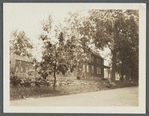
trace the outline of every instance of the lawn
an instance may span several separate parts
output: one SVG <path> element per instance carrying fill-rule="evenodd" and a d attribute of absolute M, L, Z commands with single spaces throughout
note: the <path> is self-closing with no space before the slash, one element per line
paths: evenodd
<path fill-rule="evenodd" d="M 11 84 L 10 89 L 10 100 L 14 100 L 18 99 L 29 98 L 45 97 L 56 96 L 66 95 L 73 94 L 82 93 L 98 91 L 110 89 L 120 88 L 122 87 L 133 86 L 135 85 L 131 85 L 126 82 L 117 81 L 115 86 L 114 86 L 110 88 L 106 87 L 104 83 L 106 81 L 100 80 L 79 80 L 75 79 L 77 80 L 65 80 L 65 83 L 64 81 L 59 83 L 59 85 L 57 85 L 55 90 L 53 90 L 53 86 L 43 86 L 39 87 L 35 86 L 27 87 L 23 87 L 19 85 L 15 87 L 14 88 Z"/>

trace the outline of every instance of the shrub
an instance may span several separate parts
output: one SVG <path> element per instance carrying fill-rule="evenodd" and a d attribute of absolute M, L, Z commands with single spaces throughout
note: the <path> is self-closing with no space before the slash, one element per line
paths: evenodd
<path fill-rule="evenodd" d="M 80 76 L 77 76 L 77 79 L 80 79 Z"/>
<path fill-rule="evenodd" d="M 42 85 L 45 86 L 49 86 L 49 84 L 46 80 L 46 79 L 37 78 L 35 81 L 35 85 L 39 87 Z"/>
<path fill-rule="evenodd" d="M 25 86 L 23 87 L 30 87 L 31 86 L 31 82 L 29 81 L 25 81 L 23 85 Z"/>
<path fill-rule="evenodd" d="M 11 82 L 13 86 L 18 86 L 16 85 L 20 84 L 21 80 L 16 76 L 14 76 L 10 78 L 10 84 Z"/>
<path fill-rule="evenodd" d="M 29 79 L 22 79 L 20 83 L 20 85 L 26 87 L 30 87 L 31 85 L 31 80 Z"/>
<path fill-rule="evenodd" d="M 105 78 L 101 78 L 101 80 L 102 80 L 104 81 L 109 79 Z"/>
<path fill-rule="evenodd" d="M 40 83 L 37 79 L 35 82 L 35 86 L 40 87 Z"/>

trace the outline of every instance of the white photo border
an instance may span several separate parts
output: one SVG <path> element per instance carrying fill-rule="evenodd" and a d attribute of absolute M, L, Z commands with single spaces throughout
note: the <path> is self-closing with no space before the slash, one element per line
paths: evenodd
<path fill-rule="evenodd" d="M 76 7 L 84 9 L 134 9 L 139 10 L 139 106 L 137 107 L 18 107 L 10 106 L 9 79 L 9 38 L 6 38 L 6 32 L 8 27 L 6 22 L 7 16 L 5 11 L 8 7 L 7 6 L 11 4 L 11 5 L 16 4 L 24 4 L 22 3 L 4 3 L 3 6 L 3 55 L 3 112 L 6 113 L 120 113 L 129 114 L 127 113 L 133 114 L 131 113 L 139 114 L 146 113 L 146 4 L 144 3 L 61 3 L 63 4 L 55 3 L 24 3 L 27 4 L 49 4 L 54 5 L 59 7 L 63 6 L 64 7 L 68 7 L 68 6 L 73 8 Z"/>

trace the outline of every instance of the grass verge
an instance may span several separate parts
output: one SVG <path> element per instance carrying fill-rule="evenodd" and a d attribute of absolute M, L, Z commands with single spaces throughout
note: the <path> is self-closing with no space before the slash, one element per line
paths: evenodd
<path fill-rule="evenodd" d="M 18 86 L 14 87 L 10 86 L 10 100 L 14 100 L 18 99 L 29 98 L 34 97 L 32 98 L 46 97 L 57 96 L 73 94 L 82 93 L 92 92 L 104 90 L 111 89 L 126 87 L 131 86 L 137 86 L 135 85 L 126 83 L 128 82 L 123 82 L 119 81 L 115 82 L 116 84 L 117 85 L 111 88 L 107 88 L 103 83 L 103 81 L 91 80 L 75 80 L 75 84 L 62 85 L 56 86 L 56 91 L 55 89 L 54 91 L 52 86 L 46 86 L 36 87 L 38 86 L 24 87 Z"/>

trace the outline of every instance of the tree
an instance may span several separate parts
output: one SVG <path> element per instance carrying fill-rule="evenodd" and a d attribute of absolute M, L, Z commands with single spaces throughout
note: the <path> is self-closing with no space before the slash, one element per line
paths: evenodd
<path fill-rule="evenodd" d="M 45 78 L 49 75 L 47 74 L 52 74 L 53 72 L 54 76 L 53 74 L 54 80 L 54 86 L 53 86 L 55 90 L 56 78 L 56 73 L 62 72 L 64 75 L 67 69 L 65 59 L 66 58 L 62 57 L 63 46 L 60 45 L 63 43 L 62 37 L 61 33 L 60 35 L 59 42 L 58 43 L 54 43 L 54 45 L 51 41 L 50 43 L 50 40 L 46 40 L 44 43 L 44 49 L 42 58 L 41 67 L 41 71 L 43 78 Z"/>
<path fill-rule="evenodd" d="M 83 23 L 86 19 L 86 17 L 81 14 L 83 12 L 79 11 L 81 12 L 75 12 L 73 13 L 69 12 L 69 18 L 67 19 L 65 18 L 66 27 L 65 28 L 66 31 L 65 32 L 67 40 L 66 42 L 66 46 L 70 46 L 65 50 L 69 50 L 67 52 L 71 55 L 70 59 L 71 57 L 71 65 L 70 65 L 72 72 L 74 68 L 77 68 L 78 73 L 80 69 L 81 62 L 87 61 L 91 58 L 90 57 L 87 52 L 89 51 L 90 47 L 89 48 L 90 42 L 90 38 L 88 38 L 82 34 L 80 33 L 82 32 L 81 28 L 83 25 Z"/>
<path fill-rule="evenodd" d="M 83 22 L 83 26 L 80 27 L 81 33 L 83 35 L 88 37 L 89 38 L 93 39 L 93 43 L 95 43 L 95 47 L 96 46 L 100 49 L 104 49 L 102 48 L 107 47 L 111 50 L 112 58 L 112 81 L 116 80 L 115 79 L 116 63 L 117 59 L 116 57 L 118 52 L 122 52 L 120 48 L 122 44 L 124 45 L 123 46 L 127 45 L 122 42 L 124 41 L 122 40 L 127 40 L 127 42 L 131 43 L 133 43 L 129 45 L 133 46 L 132 44 L 136 44 L 137 46 L 138 34 L 138 25 L 137 23 L 138 19 L 137 15 L 137 11 L 133 10 L 135 11 L 132 10 L 133 13 L 129 13 L 132 11 L 114 10 L 90 10 L 89 12 L 90 16 Z M 131 36 L 134 35 L 136 36 Z M 134 42 L 135 41 L 137 42 Z"/>
<path fill-rule="evenodd" d="M 45 28 L 43 28 L 46 33 L 47 31 L 47 33 L 40 36 L 40 39 L 43 40 L 44 43 L 43 50 L 44 48 L 43 53 L 41 65 L 41 73 L 45 79 L 48 75 L 53 73 L 54 81 L 54 90 L 55 88 L 56 78 L 56 74 L 60 72 L 62 72 L 63 76 L 69 70 L 73 71 L 75 67 L 79 67 L 80 62 L 86 58 L 85 55 L 83 47 L 79 40 L 75 34 L 73 28 L 70 27 L 70 25 L 64 26 L 61 24 L 55 25 L 54 27 L 50 26 L 53 24 L 50 21 L 52 20 L 51 17 L 45 22 L 48 22 L 42 26 Z M 54 30 L 52 33 L 49 31 Z M 52 38 L 55 38 L 53 42 L 52 39 Z M 53 33 L 53 37 L 52 35 Z"/>
<path fill-rule="evenodd" d="M 69 68 L 71 71 L 72 73 L 76 67 L 78 72 L 79 70 L 79 69 L 81 62 L 88 60 L 89 60 L 89 59 L 86 52 L 84 51 L 88 48 L 81 42 L 83 41 L 79 42 L 78 43 L 78 39 L 74 36 L 72 36 L 71 39 L 68 39 L 64 47 L 65 47 L 65 51 L 67 55 L 65 56 L 67 57 L 65 57 L 68 62 L 69 60 Z"/>
<path fill-rule="evenodd" d="M 19 55 L 31 57 L 32 55 L 30 51 L 33 47 L 32 43 L 31 43 L 29 38 L 27 37 L 26 36 L 25 32 L 23 31 L 19 31 L 18 33 L 18 30 L 16 30 L 12 32 L 11 37 L 12 37 L 10 41 L 10 54 L 14 54 Z"/>
<path fill-rule="evenodd" d="M 40 67 L 39 63 L 36 58 L 35 59 L 34 57 L 32 62 L 35 70 L 34 76 L 36 79 L 37 69 L 39 67 Z"/>
<path fill-rule="evenodd" d="M 54 83 L 53 88 L 55 91 L 56 79 L 56 74 L 60 72 L 62 72 L 63 75 L 65 75 L 65 74 L 68 69 L 68 61 L 66 61 L 65 56 L 64 45 L 64 41 L 65 41 L 63 32 L 60 32 L 60 28 L 59 30 L 58 26 L 55 26 L 54 30 L 55 34 L 53 36 L 56 40 L 57 41 L 52 41 L 52 37 L 51 33 L 52 27 L 52 23 L 53 21 L 51 16 L 48 17 L 50 18 L 46 21 L 44 22 L 47 22 L 43 24 L 43 31 L 48 33 L 45 34 L 40 36 L 40 38 L 43 42 L 44 43 L 43 50 L 44 48 L 43 53 L 41 65 L 41 69 L 40 72 L 43 78 L 46 78 L 50 73 L 50 75 L 53 74 L 54 79 Z M 48 36 L 50 32 L 50 37 L 48 37 Z M 59 32 L 59 36 L 58 34 Z"/>
<path fill-rule="evenodd" d="M 125 21 L 125 22 L 127 25 L 127 27 L 125 27 L 125 31 L 123 28 L 123 32 L 119 33 L 119 38 L 121 38 L 121 42 L 117 48 L 118 49 L 117 56 L 120 61 L 119 64 L 120 62 L 121 68 L 121 78 L 123 81 L 123 75 L 127 76 L 126 77 L 126 81 L 127 79 L 128 81 L 130 76 L 134 81 L 138 80 L 138 50 L 139 48 L 138 43 L 139 39 L 138 28 L 138 12 L 136 11 L 130 10 L 128 10 L 124 13 L 128 14 L 132 14 L 129 16 L 132 16 Z"/>

